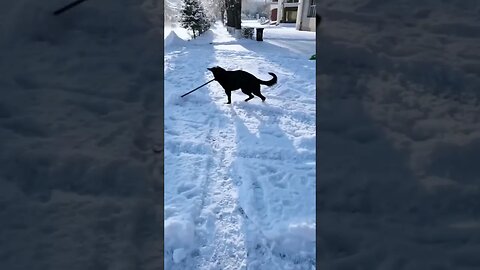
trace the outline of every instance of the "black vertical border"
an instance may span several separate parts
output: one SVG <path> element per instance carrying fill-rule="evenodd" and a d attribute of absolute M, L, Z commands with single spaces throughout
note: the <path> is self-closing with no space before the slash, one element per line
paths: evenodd
<path fill-rule="evenodd" d="M 161 140 L 161 154 L 159 155 L 160 163 L 159 161 L 160 169 L 160 195 L 160 211 L 159 215 L 161 239 L 160 255 L 161 261 L 161 268 L 159 269 L 164 269 L 164 213 L 164 162 L 165 158 L 164 153 L 164 118 L 165 112 L 164 101 L 164 57 L 165 53 L 164 42 L 163 42 L 165 34 L 164 32 L 165 22 L 165 1 L 159 1 L 162 3 L 162 7 L 160 8 L 162 25 L 161 23 L 161 30 L 162 41 L 160 47 L 162 58 L 160 67 L 161 81 L 161 85 L 162 89 L 160 89 L 162 98 L 161 99 Z"/>
<path fill-rule="evenodd" d="M 318 136 L 320 131 L 319 127 L 318 118 L 318 114 L 320 110 L 320 89 L 319 78 L 320 62 L 319 64 L 320 51 L 319 46 L 321 37 L 320 32 L 320 25 L 319 18 L 320 14 L 319 9 L 319 0 L 316 0 L 316 44 L 315 42 L 316 48 L 316 96 L 316 151 L 316 162 L 315 166 L 316 174 L 316 197 L 315 195 L 316 203 L 316 242 L 316 269 L 319 269 L 320 264 L 319 260 L 320 256 L 319 242 L 320 238 L 320 222 L 319 199 L 319 190 L 320 180 L 318 177 L 318 172 L 320 159 L 319 152 L 320 150 L 318 146 L 319 144 L 319 138 Z"/>

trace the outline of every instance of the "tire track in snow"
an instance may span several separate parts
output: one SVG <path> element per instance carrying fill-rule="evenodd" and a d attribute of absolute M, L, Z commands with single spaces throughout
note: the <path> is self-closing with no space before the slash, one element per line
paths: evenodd
<path fill-rule="evenodd" d="M 210 93 L 205 100 L 204 94 L 197 94 L 179 101 L 173 98 L 167 102 L 167 106 L 173 105 L 181 115 L 170 113 L 166 132 L 171 135 L 166 141 L 166 146 L 175 151 L 171 154 L 198 154 L 204 161 L 203 174 L 207 176 L 202 180 L 198 203 L 192 215 L 194 222 L 194 246 L 190 255 L 187 260 L 173 266 L 176 269 L 241 269 L 242 265 L 246 265 L 246 253 L 242 226 L 243 218 L 237 210 L 236 195 L 236 188 L 228 174 L 235 150 L 235 129 L 232 121 L 226 120 L 225 111 L 219 111 L 219 107 L 213 102 L 223 102 L 223 94 L 215 93 Z M 188 67 L 199 71 L 205 69 L 205 63 L 198 63 L 198 59 L 187 56 L 196 54 L 196 47 L 187 53 L 174 52 L 167 56 L 167 61 L 174 61 L 165 66 L 170 70 L 177 72 L 183 72 Z M 203 144 L 208 151 L 199 152 L 194 149 L 187 149 L 191 144 L 185 142 L 186 138 L 193 136 L 198 144 Z M 179 86 L 173 77 L 165 79 L 173 86 Z M 200 78 L 184 78 L 188 82 L 197 80 Z M 179 134 L 186 133 L 188 137 Z M 194 74 L 186 74 L 190 77 Z"/>
<path fill-rule="evenodd" d="M 213 224 L 210 228 L 214 229 L 212 234 L 202 236 L 204 237 L 202 245 L 195 269 L 246 269 L 246 257 L 245 238 L 242 227 L 243 219 L 238 210 L 236 188 L 229 174 L 230 167 L 235 153 L 235 137 L 233 124 L 230 120 L 223 128 L 220 123 L 221 119 L 215 117 L 211 122 L 210 129 L 212 132 L 209 139 L 212 147 L 212 156 L 208 174 L 208 183 L 205 192 L 204 202 L 200 215 L 200 226 L 206 223 Z"/>

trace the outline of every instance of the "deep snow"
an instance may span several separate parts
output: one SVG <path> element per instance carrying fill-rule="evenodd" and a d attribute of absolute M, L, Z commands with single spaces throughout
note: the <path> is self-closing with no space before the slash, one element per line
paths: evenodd
<path fill-rule="evenodd" d="M 315 265 L 315 63 L 308 59 L 315 49 L 315 33 L 292 31 L 288 26 L 264 30 L 265 42 L 241 39 L 237 40 L 230 36 L 221 24 L 217 25 L 196 40 L 184 41 L 185 30 L 175 29 L 165 37 L 165 263 L 166 269 L 248 269 L 312 269 Z M 243 69 L 265 80 L 270 78 L 267 72 L 275 72 L 279 79 L 278 84 L 269 88 L 264 86 L 262 91 L 267 98 L 264 104 L 257 98 L 244 103 L 245 95 L 236 90 L 232 95 L 233 104 L 227 106 L 224 91 L 218 83 L 214 82 L 183 98 L 179 96 L 213 78 L 206 68 L 219 65 L 229 70 Z M 301 53 L 271 43 L 287 38 L 294 49 L 297 39 L 308 42 L 310 51 Z"/>
<path fill-rule="evenodd" d="M 162 266 L 161 201 L 162 168 L 160 156 L 151 152 L 152 143 L 163 142 L 162 120 L 162 47 L 160 14 L 155 13 L 163 3 L 155 1 L 121 0 L 88 1 L 57 17 L 52 16 L 51 12 L 71 1 L 59 0 L 42 1 L 30 0 L 0 1 L 0 224 L 0 269 L 158 269 Z"/>
<path fill-rule="evenodd" d="M 319 88 L 318 133 L 319 162 L 317 172 L 319 209 L 319 269 L 343 269 L 480 269 L 480 189 L 478 160 L 480 156 L 479 92 L 480 88 L 480 38 L 480 1 L 460 1 L 326 0 L 319 2 L 318 11 L 324 17 L 319 31 L 317 84 Z"/>

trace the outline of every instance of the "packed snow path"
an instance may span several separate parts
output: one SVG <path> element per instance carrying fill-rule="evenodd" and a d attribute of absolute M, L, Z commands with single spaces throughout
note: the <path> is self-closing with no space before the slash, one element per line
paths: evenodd
<path fill-rule="evenodd" d="M 308 61 L 308 56 L 265 42 L 260 43 L 252 40 L 237 40 L 231 37 L 222 25 L 217 26 L 196 40 L 186 42 L 180 39 L 173 32 L 165 39 L 168 44 L 165 56 L 165 268 L 170 269 L 247 269 L 313 269 L 315 262 L 315 61 Z M 232 92 L 232 105 L 226 105 L 226 96 L 220 85 L 214 82 L 181 99 L 180 95 L 213 78 L 206 67 L 221 66 L 228 70 L 243 69 L 264 80 L 271 79 L 267 72 L 275 72 L 279 78 L 278 84 L 272 87 L 262 86 L 262 93 L 268 98 L 264 104 L 257 97 L 246 104 L 244 94 L 239 91 Z M 312 42 L 312 54 L 315 50 L 314 33 L 298 33 Z M 292 31 L 280 28 L 270 31 L 272 36 L 278 31 Z"/>

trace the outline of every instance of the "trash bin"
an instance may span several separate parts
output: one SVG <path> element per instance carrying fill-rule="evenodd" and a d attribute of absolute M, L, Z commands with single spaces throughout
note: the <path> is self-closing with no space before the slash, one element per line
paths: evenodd
<path fill-rule="evenodd" d="M 256 40 L 259 41 L 263 41 L 263 32 L 264 28 L 256 28 Z"/>

